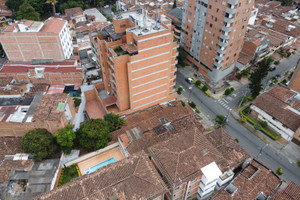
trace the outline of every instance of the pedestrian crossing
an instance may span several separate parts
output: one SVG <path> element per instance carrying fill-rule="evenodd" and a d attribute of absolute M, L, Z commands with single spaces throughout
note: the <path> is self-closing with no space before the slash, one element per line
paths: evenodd
<path fill-rule="evenodd" d="M 230 111 L 231 113 L 232 109 L 228 104 L 229 104 L 228 100 L 227 100 L 224 98 L 216 100 L 221 104 L 219 105 L 221 105 L 226 109 Z"/>

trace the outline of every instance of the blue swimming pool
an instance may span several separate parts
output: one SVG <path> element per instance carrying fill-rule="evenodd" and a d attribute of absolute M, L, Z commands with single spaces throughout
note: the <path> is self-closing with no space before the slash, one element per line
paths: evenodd
<path fill-rule="evenodd" d="M 92 173 L 96 171 L 96 170 L 109 164 L 112 163 L 116 162 L 115 158 L 113 157 L 111 158 L 106 160 L 93 166 L 89 168 L 84 170 L 86 174 Z"/>

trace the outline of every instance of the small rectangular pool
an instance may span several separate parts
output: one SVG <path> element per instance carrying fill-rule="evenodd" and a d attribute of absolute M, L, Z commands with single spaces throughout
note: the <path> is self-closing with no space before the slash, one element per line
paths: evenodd
<path fill-rule="evenodd" d="M 111 158 L 110 158 L 106 160 L 91 167 L 84 170 L 85 173 L 87 174 L 95 172 L 96 170 L 109 164 L 116 162 L 115 158 L 113 157 Z"/>

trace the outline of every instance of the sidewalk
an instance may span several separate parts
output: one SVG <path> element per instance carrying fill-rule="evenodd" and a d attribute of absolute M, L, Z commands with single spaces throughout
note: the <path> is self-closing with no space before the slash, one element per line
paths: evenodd
<path fill-rule="evenodd" d="M 228 88 L 234 87 L 234 90 L 238 90 L 239 88 L 243 86 L 243 84 L 237 81 L 233 80 L 227 80 L 220 83 L 217 85 L 223 85 L 221 90 L 217 93 L 213 93 L 215 92 L 210 90 L 209 91 L 214 99 L 219 99 L 223 97 L 224 93 L 224 91 Z M 203 83 L 206 83 L 206 80 L 202 78 L 200 77 L 202 76 L 194 76 L 195 70 L 194 68 L 190 67 L 178 67 L 179 72 L 184 75 L 184 77 L 188 78 L 189 77 L 193 77 L 194 80 L 199 80 Z"/>
<path fill-rule="evenodd" d="M 254 133 L 251 131 L 254 134 L 266 143 L 275 150 L 277 154 L 281 154 L 282 155 L 288 159 L 290 163 L 295 163 L 298 161 L 300 161 L 300 147 L 295 144 L 292 141 L 283 143 L 279 141 L 279 142 L 273 140 L 264 134 L 260 131 L 255 131 L 254 127 L 250 124 L 251 123 L 246 122 L 247 125 L 242 125 L 248 128 L 245 126 L 249 126 L 256 132 Z M 239 112 L 242 107 L 240 108 L 235 108 L 232 112 L 233 117 L 236 119 L 240 119 L 240 115 Z M 247 105 L 246 103 L 243 107 Z"/>

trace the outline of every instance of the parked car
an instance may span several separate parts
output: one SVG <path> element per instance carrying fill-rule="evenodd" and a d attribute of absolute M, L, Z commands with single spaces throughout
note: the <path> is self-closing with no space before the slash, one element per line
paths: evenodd
<path fill-rule="evenodd" d="M 186 78 L 185 80 L 190 84 L 194 83 L 193 82 L 191 78 Z"/>
<path fill-rule="evenodd" d="M 104 8 L 109 8 L 109 5 L 105 5 Z"/>
<path fill-rule="evenodd" d="M 274 67 L 270 67 L 269 71 L 273 71 L 276 70 L 276 67 L 272 66 Z"/>

